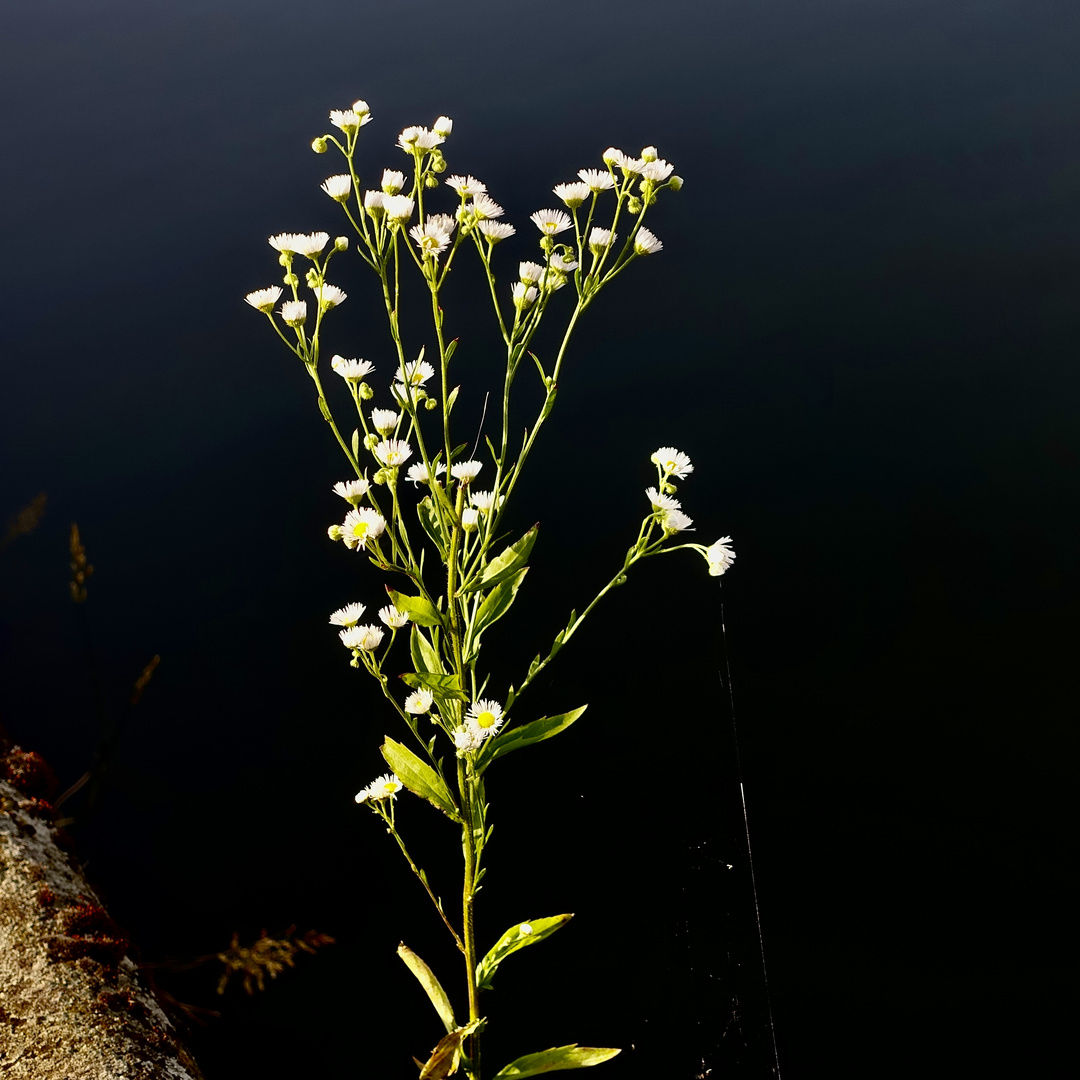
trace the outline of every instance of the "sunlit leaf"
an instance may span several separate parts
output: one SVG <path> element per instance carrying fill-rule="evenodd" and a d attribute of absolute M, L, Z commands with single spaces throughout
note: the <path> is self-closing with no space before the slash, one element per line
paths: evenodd
<path fill-rule="evenodd" d="M 413 663 L 418 672 L 441 674 L 444 670 L 438 653 L 427 637 L 417 626 L 413 625 L 411 630 L 410 645 L 410 652 Z"/>
<path fill-rule="evenodd" d="M 448 1033 L 456 1031 L 457 1027 L 451 1003 L 445 991 L 427 964 L 414 952 L 402 943 L 398 945 L 397 953 L 422 986 L 443 1023 Z"/>
<path fill-rule="evenodd" d="M 413 622 L 425 626 L 442 626 L 442 618 L 436 608 L 429 601 L 422 597 L 403 594 L 396 591 L 387 586 L 386 590 L 393 604 L 399 612 L 407 613 Z"/>
<path fill-rule="evenodd" d="M 491 625 L 503 616 L 512 604 L 523 580 L 528 571 L 528 567 L 524 567 L 496 585 L 482 602 L 471 625 L 467 631 L 464 652 L 467 663 L 479 653 L 481 634 Z"/>
<path fill-rule="evenodd" d="M 428 672 L 402 673 L 401 680 L 412 689 L 426 688 L 431 690 L 437 699 L 443 699 L 452 698 L 463 701 L 469 701 L 468 696 L 460 688 L 460 680 L 456 674 L 436 674 Z"/>
<path fill-rule="evenodd" d="M 515 750 L 544 741 L 565 730 L 579 718 L 587 710 L 587 705 L 553 717 L 544 717 L 507 730 L 485 741 L 475 760 L 474 767 L 478 773 L 482 773 L 492 761 Z"/>
<path fill-rule="evenodd" d="M 403 745 L 387 736 L 380 749 L 383 756 L 393 772 L 410 791 L 424 799 L 456 821 L 460 821 L 457 809 L 448 787 L 436 771 Z"/>
<path fill-rule="evenodd" d="M 427 1063 L 421 1066 L 420 1080 L 440 1080 L 453 1075 L 457 1072 L 460 1060 L 460 1048 L 463 1041 L 483 1024 L 483 1020 L 476 1020 L 463 1027 L 450 1032 L 442 1038 L 433 1051 Z"/>
<path fill-rule="evenodd" d="M 481 989 L 490 989 L 492 976 L 499 965 L 505 958 L 518 950 L 543 940 L 568 923 L 574 913 L 567 913 L 561 915 L 534 920 L 516 924 L 506 931 L 499 940 L 480 962 L 477 968 L 477 983 Z"/>
<path fill-rule="evenodd" d="M 507 1065 L 495 1075 L 494 1080 L 515 1080 L 544 1073 L 592 1066 L 609 1060 L 620 1053 L 621 1049 L 611 1048 L 581 1047 L 574 1044 L 524 1056 Z"/>
<path fill-rule="evenodd" d="M 498 584 L 525 566 L 538 534 L 538 523 L 516 542 L 505 549 L 485 566 L 479 578 L 465 588 L 461 592 L 470 592 Z"/>

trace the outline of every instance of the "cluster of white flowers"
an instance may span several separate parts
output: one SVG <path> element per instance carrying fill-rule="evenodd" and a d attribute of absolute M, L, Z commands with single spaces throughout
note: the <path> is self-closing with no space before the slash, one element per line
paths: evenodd
<path fill-rule="evenodd" d="M 328 534 L 332 540 L 344 542 L 346 546 L 352 550 L 365 550 L 368 542 L 377 541 L 386 529 L 385 519 L 375 510 L 369 507 L 355 507 L 346 514 L 344 521 L 339 525 L 332 525 L 328 530 Z M 335 493 L 341 494 L 335 489 Z"/>
<path fill-rule="evenodd" d="M 397 793 L 405 787 L 395 774 L 388 773 L 379 777 L 356 794 L 355 799 L 356 803 L 361 804 L 395 798 Z"/>
<path fill-rule="evenodd" d="M 453 736 L 456 748 L 463 752 L 473 751 L 479 748 L 484 739 L 496 734 L 504 721 L 503 709 L 500 703 L 493 699 L 479 699 L 472 703 L 466 713 L 463 726 L 454 731 Z"/>

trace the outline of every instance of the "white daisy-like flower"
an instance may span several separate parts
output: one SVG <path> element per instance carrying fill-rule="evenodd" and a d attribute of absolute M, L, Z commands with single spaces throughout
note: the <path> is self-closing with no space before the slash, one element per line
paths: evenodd
<path fill-rule="evenodd" d="M 405 181 L 405 177 L 403 172 L 391 169 L 384 169 L 381 180 L 381 187 L 383 192 L 388 195 L 395 195 L 399 193 L 404 185 Z"/>
<path fill-rule="evenodd" d="M 347 501 L 355 507 L 371 487 L 367 478 L 364 476 L 345 481 L 339 481 L 333 486 L 332 491 Z"/>
<path fill-rule="evenodd" d="M 395 797 L 404 787 L 403 783 L 392 773 L 387 773 L 372 782 L 367 789 L 372 800 L 378 800 Z"/>
<path fill-rule="evenodd" d="M 673 165 L 662 159 L 650 161 L 646 160 L 644 166 L 640 171 L 643 179 L 655 182 L 666 180 L 670 176 L 673 171 Z"/>
<path fill-rule="evenodd" d="M 609 171 L 594 169 L 582 169 L 578 171 L 578 175 L 591 191 L 595 193 L 613 188 L 615 182 Z"/>
<path fill-rule="evenodd" d="M 354 102 L 351 107 L 353 112 L 362 117 L 369 115 L 371 111 L 367 102 L 361 99 Z"/>
<path fill-rule="evenodd" d="M 552 236 L 572 228 L 572 220 L 564 211 L 553 209 L 544 209 L 530 215 L 530 219 L 544 235 Z"/>
<path fill-rule="evenodd" d="M 515 229 L 511 224 L 485 220 L 481 220 L 477 226 L 481 233 L 493 244 L 497 243 L 515 234 Z"/>
<path fill-rule="evenodd" d="M 595 227 L 591 230 L 588 241 L 589 247 L 594 254 L 598 254 L 612 245 L 617 238 L 618 234 L 606 229 L 599 227 Z"/>
<path fill-rule="evenodd" d="M 535 300 L 538 294 L 537 287 L 521 282 L 517 282 L 512 285 L 512 298 L 515 305 L 522 309 L 531 305 Z"/>
<path fill-rule="evenodd" d="M 412 216 L 415 204 L 413 199 L 403 195 L 387 195 L 382 202 L 388 218 L 393 222 L 404 223 Z"/>
<path fill-rule="evenodd" d="M 688 474 L 693 471 L 693 466 L 688 456 L 675 448 L 670 446 L 660 447 L 649 459 L 655 464 L 667 475 L 673 475 L 680 479 L 685 479 Z"/>
<path fill-rule="evenodd" d="M 383 439 L 372 448 L 372 452 L 384 467 L 397 467 L 403 464 L 412 454 L 411 446 L 406 441 L 398 439 Z"/>
<path fill-rule="evenodd" d="M 641 159 L 647 163 L 655 162 L 659 156 L 657 149 L 655 146 L 650 145 L 643 148 L 640 154 Z"/>
<path fill-rule="evenodd" d="M 369 541 L 377 539 L 385 530 L 385 519 L 374 509 L 363 507 L 349 510 L 341 526 L 341 538 L 349 549 L 364 550 Z"/>
<path fill-rule="evenodd" d="M 443 181 L 463 197 L 474 197 L 487 192 L 486 185 L 471 175 L 466 176 L 454 175 Z"/>
<path fill-rule="evenodd" d="M 288 326 L 296 328 L 303 325 L 307 317 L 307 305 L 305 301 L 287 301 L 281 306 L 280 313 L 283 320 Z"/>
<path fill-rule="evenodd" d="M 317 232 L 309 234 L 294 234 L 291 240 L 293 251 L 306 257 L 311 258 L 321 252 L 329 240 L 329 234 L 322 232 Z"/>
<path fill-rule="evenodd" d="M 347 381 L 357 382 L 374 372 L 375 368 L 371 362 L 361 359 L 347 359 L 335 354 L 331 361 L 332 370 Z"/>
<path fill-rule="evenodd" d="M 317 296 L 320 306 L 324 311 L 340 305 L 347 297 L 346 293 L 338 287 L 324 282 L 322 285 L 312 287 Z"/>
<path fill-rule="evenodd" d="M 354 801 L 358 804 L 362 805 L 371 800 L 371 793 L 368 787 L 365 787 L 354 796 Z"/>
<path fill-rule="evenodd" d="M 658 512 L 677 510 L 681 509 L 681 505 L 680 501 L 668 495 L 661 493 L 654 487 L 649 487 L 646 491 L 646 495 L 654 510 Z"/>
<path fill-rule="evenodd" d="M 360 127 L 370 122 L 371 118 L 370 114 L 361 116 L 351 109 L 346 110 L 332 110 L 328 116 L 333 125 L 348 134 L 356 131 Z"/>
<path fill-rule="evenodd" d="M 710 576 L 721 576 L 732 564 L 737 556 L 729 546 L 732 541 L 731 536 L 725 536 L 718 540 L 707 549 L 705 554 L 708 564 Z"/>
<path fill-rule="evenodd" d="M 446 116 L 441 116 L 434 122 L 432 130 L 436 133 L 445 137 L 449 136 L 452 132 L 453 126 L 453 120 Z"/>
<path fill-rule="evenodd" d="M 463 727 L 454 731 L 453 738 L 456 749 L 460 751 L 473 751 L 479 748 L 483 737 L 472 731 L 469 727 Z"/>
<path fill-rule="evenodd" d="M 388 409 L 372 409 L 370 416 L 373 425 L 380 433 L 385 435 L 396 428 L 401 417 L 400 413 L 396 411 Z"/>
<path fill-rule="evenodd" d="M 412 227 L 409 232 L 414 241 L 423 255 L 436 257 L 444 251 L 450 242 L 450 235 L 444 230 L 427 222 L 422 227 L 418 225 Z"/>
<path fill-rule="evenodd" d="M 618 167 L 623 171 L 624 175 L 640 174 L 647 164 L 640 158 L 634 158 L 624 155 L 623 160 L 618 163 Z"/>
<path fill-rule="evenodd" d="M 471 459 L 453 464 L 450 471 L 453 477 L 457 479 L 460 483 L 467 484 L 476 477 L 483 467 L 482 462 L 474 459 Z"/>
<path fill-rule="evenodd" d="M 431 709 L 434 699 L 432 691 L 421 688 L 406 696 L 404 710 L 412 715 L 423 715 Z"/>
<path fill-rule="evenodd" d="M 377 218 L 382 216 L 385 211 L 385 195 L 382 191 L 375 189 L 371 189 L 364 193 L 364 207 L 372 216 Z"/>
<path fill-rule="evenodd" d="M 423 461 L 412 464 L 408 469 L 406 475 L 407 480 L 412 481 L 415 487 L 420 483 L 427 483 L 430 479 L 428 467 Z M 445 464 L 439 463 L 434 466 L 436 477 L 445 473 L 446 469 Z"/>
<path fill-rule="evenodd" d="M 503 207 L 485 194 L 480 194 L 473 197 L 472 202 L 468 204 L 467 209 L 474 213 L 479 220 L 486 220 L 501 217 L 505 212 Z"/>
<path fill-rule="evenodd" d="M 333 612 L 328 619 L 330 624 L 348 628 L 354 627 L 358 623 L 366 608 L 363 603 L 353 602 Z"/>
<path fill-rule="evenodd" d="M 658 252 L 663 249 L 663 244 L 651 231 L 646 228 L 642 227 L 638 231 L 634 239 L 634 250 L 639 255 L 644 255 Z"/>
<path fill-rule="evenodd" d="M 339 631 L 339 637 L 345 647 L 361 651 L 373 651 L 381 642 L 385 632 L 380 627 L 372 625 L 354 625 Z"/>
<path fill-rule="evenodd" d="M 388 627 L 392 629 L 399 629 L 408 623 L 409 619 L 408 614 L 400 611 L 393 605 L 387 605 L 379 610 L 378 614 L 381 621 Z"/>
<path fill-rule="evenodd" d="M 407 152 L 412 153 L 414 148 L 423 151 L 431 150 L 445 141 L 444 136 L 425 127 L 417 126 L 410 126 L 402 131 L 398 140 L 398 146 Z"/>
<path fill-rule="evenodd" d="M 569 257 L 565 257 L 557 252 L 550 256 L 550 265 L 551 269 L 565 273 L 569 273 L 577 269 L 579 265 L 577 261 Z"/>
<path fill-rule="evenodd" d="M 282 294 L 282 288 L 273 286 L 248 293 L 245 297 L 245 301 L 250 305 L 261 312 L 269 314 Z"/>
<path fill-rule="evenodd" d="M 503 711 L 500 703 L 492 699 L 480 699 L 471 704 L 465 718 L 466 725 L 474 735 L 484 738 L 495 734 L 503 722 Z"/>
<path fill-rule="evenodd" d="M 321 186 L 322 190 L 333 199 L 340 202 L 346 202 L 351 192 L 351 177 L 347 174 L 339 174 L 327 178 Z"/>
<path fill-rule="evenodd" d="M 490 511 L 495 504 L 495 493 L 492 491 L 476 491 L 470 493 L 470 501 L 477 510 L 482 513 L 486 513 Z"/>
<path fill-rule="evenodd" d="M 661 525 L 666 532 L 676 532 L 688 529 L 693 523 L 692 519 L 680 510 L 667 510 L 661 517 Z"/>
<path fill-rule="evenodd" d="M 462 526 L 465 531 L 473 531 L 478 528 L 479 516 L 479 510 L 473 507 L 467 507 L 462 510 Z"/>
<path fill-rule="evenodd" d="M 532 284 L 538 282 L 543 276 L 545 272 L 545 267 L 534 262 L 528 261 L 524 261 L 519 264 L 519 277 L 521 281 L 527 284 Z"/>
<path fill-rule="evenodd" d="M 628 158 L 622 151 L 614 147 L 609 147 L 603 152 L 602 159 L 606 164 L 614 166 L 621 166 Z"/>
<path fill-rule="evenodd" d="M 296 254 L 297 248 L 293 246 L 298 239 L 299 234 L 291 233 L 280 233 L 268 238 L 268 243 L 276 250 L 284 254 Z"/>
<path fill-rule="evenodd" d="M 590 195 L 590 186 L 584 182 L 559 183 L 553 188 L 553 192 L 571 209 L 579 207 Z"/>
<path fill-rule="evenodd" d="M 425 361 L 418 360 L 407 363 L 403 366 L 399 365 L 395 378 L 400 383 L 406 383 L 413 387 L 419 387 L 433 377 L 435 372 L 431 364 Z"/>
<path fill-rule="evenodd" d="M 550 269 L 545 272 L 543 279 L 540 283 L 540 287 L 546 292 L 550 293 L 558 290 L 565 286 L 567 279 L 563 273 Z"/>

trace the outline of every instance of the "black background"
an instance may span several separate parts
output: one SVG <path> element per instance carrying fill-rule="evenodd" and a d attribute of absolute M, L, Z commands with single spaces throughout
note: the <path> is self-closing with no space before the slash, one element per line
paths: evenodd
<path fill-rule="evenodd" d="M 1 47 L 4 218 L 0 513 L 49 493 L 44 523 L 0 556 L 0 721 L 72 783 L 99 740 L 88 667 L 66 581 L 68 522 L 78 521 L 95 570 L 86 607 L 105 701 L 119 717 L 132 681 L 154 652 L 162 664 L 126 730 L 94 816 L 75 826 L 89 875 L 148 960 L 194 956 L 293 922 L 338 938 L 256 998 L 215 998 L 210 973 L 160 978 L 176 995 L 226 1013 L 190 1038 L 207 1076 L 403 1076 L 439 1036 L 439 1024 L 392 950 L 402 937 L 452 982 L 456 957 L 390 842 L 351 798 L 381 767 L 376 745 L 394 722 L 325 625 L 328 612 L 353 599 L 379 603 L 374 569 L 324 538 L 343 506 L 328 488 L 346 474 L 300 369 L 241 298 L 277 277 L 269 232 L 343 228 L 318 183 L 340 166 L 308 150 L 328 111 L 366 97 L 376 118 L 364 131 L 368 175 L 406 160 L 392 145 L 401 127 L 451 115 L 450 169 L 482 177 L 520 231 L 500 252 L 506 269 L 535 251 L 527 215 L 611 143 L 632 152 L 654 142 L 688 183 L 652 213 L 665 251 L 635 266 L 589 312 L 511 523 L 542 525 L 529 584 L 493 649 L 496 697 L 611 571 L 634 534 L 656 445 L 676 444 L 697 466 L 679 492 L 705 543 L 731 532 L 739 560 L 720 590 L 696 557 L 655 560 L 606 602 L 528 702 L 537 715 L 591 703 L 575 729 L 490 774 L 495 840 L 479 919 L 482 941 L 523 917 L 577 912 L 559 936 L 507 964 L 490 999 L 489 1066 L 561 1042 L 624 1046 L 610 1077 L 769 1076 L 772 1060 L 717 603 L 723 599 L 771 998 L 784 1076 L 967 1075 L 978 1066 L 1056 1077 L 1065 975 L 1058 920 L 1066 863 L 1059 823 L 1073 769 L 1065 749 L 1075 713 L 1078 291 L 1080 287 L 1080 11 L 1074 3 L 739 0 L 612 5 L 586 2 L 175 2 L 38 2 L 4 14 Z M 455 284 L 463 439 L 472 434 L 498 361 L 467 272 Z M 390 362 L 375 295 L 357 262 L 339 280 L 351 296 L 329 325 L 330 350 Z M 443 895 L 453 896 L 454 830 L 402 799 L 402 824 Z"/>

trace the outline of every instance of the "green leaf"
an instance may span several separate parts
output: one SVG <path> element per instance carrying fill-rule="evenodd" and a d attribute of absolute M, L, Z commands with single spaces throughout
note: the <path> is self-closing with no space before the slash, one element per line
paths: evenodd
<path fill-rule="evenodd" d="M 576 1043 L 566 1046 L 555 1048 L 521 1057 L 505 1067 L 495 1076 L 494 1080 L 515 1080 L 544 1073 L 592 1066 L 609 1060 L 621 1052 L 618 1048 L 579 1047 Z"/>
<path fill-rule="evenodd" d="M 451 462 L 456 461 L 459 457 L 462 451 L 465 450 L 468 445 L 466 442 L 456 447 L 451 451 Z"/>
<path fill-rule="evenodd" d="M 505 958 L 520 949 L 543 940 L 565 925 L 573 916 L 573 912 L 516 924 L 505 932 L 493 948 L 486 954 L 477 967 L 477 986 L 482 989 L 490 989 L 492 976 L 499 965 Z"/>
<path fill-rule="evenodd" d="M 447 400 L 447 416 L 451 413 L 459 394 L 461 388 L 459 384 L 453 388 L 449 393 Z"/>
<path fill-rule="evenodd" d="M 448 1033 L 457 1030 L 457 1025 L 449 999 L 445 991 L 427 964 L 415 953 L 401 942 L 397 949 L 397 954 L 417 979 L 427 994 Z"/>
<path fill-rule="evenodd" d="M 455 821 L 461 821 L 448 787 L 436 771 L 420 759 L 406 747 L 386 736 L 380 751 L 394 773 L 408 789 L 418 796 L 425 799 Z"/>
<path fill-rule="evenodd" d="M 520 539 L 505 549 L 485 566 L 479 578 L 459 591 L 463 593 L 493 586 L 501 582 L 525 566 L 537 537 L 538 524 L 536 524 Z"/>
<path fill-rule="evenodd" d="M 494 587 L 483 600 L 470 627 L 467 631 L 464 650 L 466 663 L 473 661 L 480 650 L 480 639 L 483 631 L 503 616 L 512 604 L 523 580 L 528 571 L 528 567 L 524 567 Z"/>
<path fill-rule="evenodd" d="M 441 529 L 431 496 L 426 496 L 416 505 L 417 515 L 422 527 L 445 560 L 446 554 L 446 541 Z"/>
<path fill-rule="evenodd" d="M 410 596 L 397 592 L 386 585 L 386 590 L 393 604 L 399 612 L 407 613 L 413 622 L 425 626 L 442 626 L 442 619 L 436 608 L 425 598 L 418 596 Z"/>
<path fill-rule="evenodd" d="M 545 740 L 563 731 L 578 719 L 587 710 L 587 705 L 553 717 L 545 717 L 507 730 L 485 741 L 474 762 L 474 769 L 481 774 L 492 761 L 513 751 Z"/>
<path fill-rule="evenodd" d="M 403 673 L 400 678 L 411 688 L 416 689 L 423 688 L 430 689 L 437 698 L 452 698 L 466 702 L 470 699 L 460 688 L 460 680 L 456 674 L 438 674 L 426 672 Z"/>
<path fill-rule="evenodd" d="M 359 460 L 359 429 L 354 429 L 351 440 L 351 445 L 353 457 L 355 460 Z"/>
<path fill-rule="evenodd" d="M 441 660 L 437 651 L 424 633 L 414 624 L 411 629 L 410 650 L 413 663 L 418 672 L 440 674 L 444 671 Z"/>

